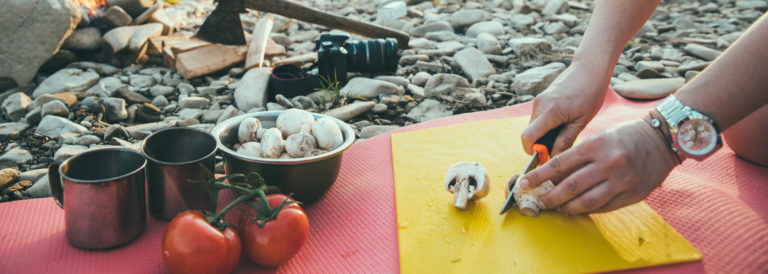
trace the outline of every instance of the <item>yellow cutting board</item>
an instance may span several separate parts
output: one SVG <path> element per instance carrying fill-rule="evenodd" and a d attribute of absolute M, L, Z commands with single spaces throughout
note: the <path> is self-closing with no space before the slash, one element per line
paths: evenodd
<path fill-rule="evenodd" d="M 519 173 L 530 158 L 521 147 L 520 135 L 529 120 L 528 116 L 450 126 L 393 134 L 392 141 L 401 271 L 405 273 L 573 273 L 600 272 L 700 260 L 702 255 L 647 205 L 643 202 L 609 213 L 601 214 L 570 216 L 554 211 L 544 211 L 538 218 L 524 217 L 516 206 L 503 216 L 498 214 L 505 200 L 504 185 L 511 175 Z M 476 202 L 470 201 L 465 211 L 459 211 L 452 206 L 453 194 L 444 189 L 444 179 L 449 167 L 459 161 L 477 161 L 486 168 L 491 178 L 491 190 L 488 196 Z"/>

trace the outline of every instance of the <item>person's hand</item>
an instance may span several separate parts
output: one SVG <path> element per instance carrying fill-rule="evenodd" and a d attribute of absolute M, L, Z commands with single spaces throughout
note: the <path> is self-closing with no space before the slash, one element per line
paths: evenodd
<path fill-rule="evenodd" d="M 592 135 L 583 142 L 553 158 L 543 165 L 524 175 L 520 182 L 520 188 L 534 187 L 548 180 L 555 182 L 556 187 L 539 198 L 539 208 L 544 209 L 555 209 L 568 214 L 594 213 L 607 212 L 636 203 L 644 199 L 661 184 L 678 162 L 661 135 L 654 130 L 647 121 L 637 119 L 607 127 L 597 134 Z M 564 178 L 558 183 L 558 178 Z"/>
<path fill-rule="evenodd" d="M 564 72 L 559 75 L 547 89 L 536 97 L 533 102 L 533 110 L 529 126 L 523 132 L 521 136 L 523 146 L 526 153 L 532 155 L 533 144 L 550 130 L 565 123 L 565 125 L 556 139 L 550 155 L 556 155 L 572 146 L 578 135 L 595 116 L 603 104 L 607 88 L 610 81 L 611 73 L 599 65 L 582 61 L 572 63 Z M 613 63 L 609 69 L 613 70 Z"/>

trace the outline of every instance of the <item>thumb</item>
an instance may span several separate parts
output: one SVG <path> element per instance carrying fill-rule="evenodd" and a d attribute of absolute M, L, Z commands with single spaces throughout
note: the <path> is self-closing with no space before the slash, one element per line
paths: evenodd
<path fill-rule="evenodd" d="M 561 119 L 554 118 L 553 115 L 549 115 L 548 113 L 544 113 L 532 121 L 524 130 L 521 135 L 521 139 L 524 150 L 529 155 L 533 155 L 533 146 L 536 141 L 543 137 L 546 133 L 555 128 L 559 126 L 563 123 Z"/>
<path fill-rule="evenodd" d="M 573 123 L 569 123 L 564 126 L 555 140 L 552 151 L 550 155 L 553 157 L 572 147 L 578 135 L 584 128 L 581 124 Z"/>

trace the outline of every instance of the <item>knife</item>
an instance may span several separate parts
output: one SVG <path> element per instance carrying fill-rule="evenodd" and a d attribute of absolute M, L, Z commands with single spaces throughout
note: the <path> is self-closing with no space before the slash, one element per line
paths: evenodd
<path fill-rule="evenodd" d="M 546 163 L 549 159 L 550 152 L 551 152 L 556 138 L 559 134 L 563 126 L 562 124 L 546 133 L 543 137 L 537 140 L 533 146 L 534 153 L 528 163 L 524 168 L 520 175 L 521 176 Z M 514 187 L 514 183 L 510 188 L 510 192 L 499 214 L 503 214 L 506 212 L 516 204 L 513 191 Z"/>

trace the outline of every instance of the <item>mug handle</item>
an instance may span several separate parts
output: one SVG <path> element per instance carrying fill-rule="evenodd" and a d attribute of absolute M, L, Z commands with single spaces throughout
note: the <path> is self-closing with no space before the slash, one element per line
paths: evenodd
<path fill-rule="evenodd" d="M 56 203 L 62 208 L 64 208 L 63 201 L 63 189 L 61 181 L 61 177 L 59 172 L 59 168 L 63 161 L 61 160 L 57 160 L 50 164 L 48 169 L 49 185 L 52 195 Z"/>

